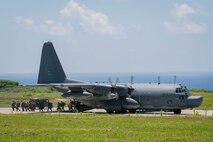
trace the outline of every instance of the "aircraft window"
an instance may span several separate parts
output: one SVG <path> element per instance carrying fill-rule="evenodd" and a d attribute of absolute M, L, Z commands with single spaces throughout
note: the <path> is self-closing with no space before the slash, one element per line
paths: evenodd
<path fill-rule="evenodd" d="M 180 88 L 176 88 L 176 93 L 180 93 Z"/>
<path fill-rule="evenodd" d="M 181 88 L 176 88 L 176 93 L 181 93 L 185 92 L 185 90 Z"/>
<path fill-rule="evenodd" d="M 187 93 L 188 91 L 189 90 L 185 87 L 187 86 L 185 86 L 183 91 Z"/>

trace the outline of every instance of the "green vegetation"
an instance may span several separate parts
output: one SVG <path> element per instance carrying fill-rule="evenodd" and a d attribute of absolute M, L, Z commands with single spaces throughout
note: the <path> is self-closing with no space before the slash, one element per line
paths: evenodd
<path fill-rule="evenodd" d="M 193 95 L 199 96 L 203 96 L 203 102 L 201 106 L 195 109 L 200 109 L 205 110 L 209 109 L 207 110 L 212 110 L 213 108 L 213 91 L 201 90 L 195 89 L 193 89 L 189 92 Z"/>
<path fill-rule="evenodd" d="M 17 141 L 37 141 L 41 142 L 52 141 L 67 141 L 81 141 L 85 142 L 104 141 L 117 141 L 121 142 L 138 141 L 138 142 L 145 141 L 181 141 L 213 141 L 213 121 L 212 117 L 201 117 L 197 116 L 185 117 L 176 116 L 168 117 L 145 117 L 137 116 L 133 117 L 128 115 L 119 115 L 97 114 L 77 114 L 73 115 L 53 114 L 11 114 L 9 115 L 0 115 L 0 141 L 10 142 Z"/>
<path fill-rule="evenodd" d="M 46 98 L 53 102 L 55 106 L 56 102 L 57 104 L 58 99 L 62 99 L 62 97 L 60 95 L 61 93 L 57 91 L 53 88 L 49 87 L 30 87 L 16 86 L 18 87 L 14 87 L 0 88 L 0 107 L 10 107 L 12 101 L 15 100 L 20 100 L 18 101 L 25 100 L 29 100 L 31 98 Z"/>
<path fill-rule="evenodd" d="M 6 80 L 0 80 L 0 88 L 4 88 L 17 86 L 20 84 L 17 82 Z"/>

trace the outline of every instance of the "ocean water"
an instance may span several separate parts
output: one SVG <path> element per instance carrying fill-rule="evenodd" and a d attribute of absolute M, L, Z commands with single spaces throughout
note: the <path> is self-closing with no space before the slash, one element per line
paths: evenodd
<path fill-rule="evenodd" d="M 187 73 L 182 72 L 176 73 L 167 72 L 163 73 L 68 73 L 67 76 L 69 79 L 73 79 L 80 80 L 88 82 L 108 82 L 108 78 L 110 77 L 113 83 L 114 82 L 116 81 L 116 78 L 119 78 L 119 82 L 126 83 L 130 82 L 130 79 L 132 75 L 134 78 L 133 82 L 136 83 L 154 83 L 158 82 L 158 76 L 160 76 L 160 82 L 163 83 L 171 83 L 173 84 L 175 82 L 183 85 L 190 89 L 194 88 L 201 89 L 209 90 L 213 90 L 213 73 L 202 73 L 190 72 L 192 73 L 187 72 Z M 36 84 L 38 75 L 33 73 L 31 74 L 0 74 L 0 79 L 3 79 L 16 81 L 23 85 L 30 84 Z M 174 80 L 174 76 L 176 76 L 176 80 Z"/>

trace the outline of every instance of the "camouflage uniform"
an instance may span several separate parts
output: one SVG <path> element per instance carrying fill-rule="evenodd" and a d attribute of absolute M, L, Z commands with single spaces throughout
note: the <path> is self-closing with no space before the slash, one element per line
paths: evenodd
<path fill-rule="evenodd" d="M 23 101 L 21 102 L 22 112 L 25 110 L 26 110 L 26 103 Z"/>
<path fill-rule="evenodd" d="M 16 111 L 20 111 L 19 106 L 20 108 L 20 103 L 21 102 L 17 101 L 16 106 Z"/>
<path fill-rule="evenodd" d="M 71 99 L 69 104 L 68 105 L 69 110 L 70 112 L 74 110 L 73 108 L 74 106 L 74 100 Z"/>
<path fill-rule="evenodd" d="M 11 105 L 13 112 L 15 110 L 16 106 L 16 102 L 14 100 Z"/>
<path fill-rule="evenodd" d="M 61 104 L 62 103 L 58 102 L 57 109 L 57 111 L 61 111 Z"/>
<path fill-rule="evenodd" d="M 61 101 L 61 107 L 63 111 L 66 110 L 64 109 L 65 103 L 65 102 Z"/>

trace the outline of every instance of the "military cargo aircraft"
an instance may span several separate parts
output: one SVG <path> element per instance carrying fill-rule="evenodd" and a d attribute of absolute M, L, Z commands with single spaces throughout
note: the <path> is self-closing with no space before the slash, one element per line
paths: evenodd
<path fill-rule="evenodd" d="M 83 110 L 95 108 L 100 108 L 104 109 L 109 113 L 125 113 L 123 112 L 135 113 L 137 109 L 150 110 L 150 109 L 159 110 L 172 111 L 176 114 L 181 114 L 181 109 L 192 108 L 200 106 L 202 102 L 202 96 L 191 96 L 187 88 L 179 84 L 148 83 L 133 83 L 133 77 L 131 77 L 130 83 L 118 83 L 118 81 L 113 84 L 109 78 L 109 83 L 92 83 L 76 80 L 70 79 L 72 80 L 67 79 L 61 64 L 52 43 L 47 41 L 43 46 L 42 52 L 39 72 L 37 86 L 51 86 L 64 93 L 61 95 L 64 97 L 71 97 L 78 101 L 82 103 L 86 106 Z"/>

